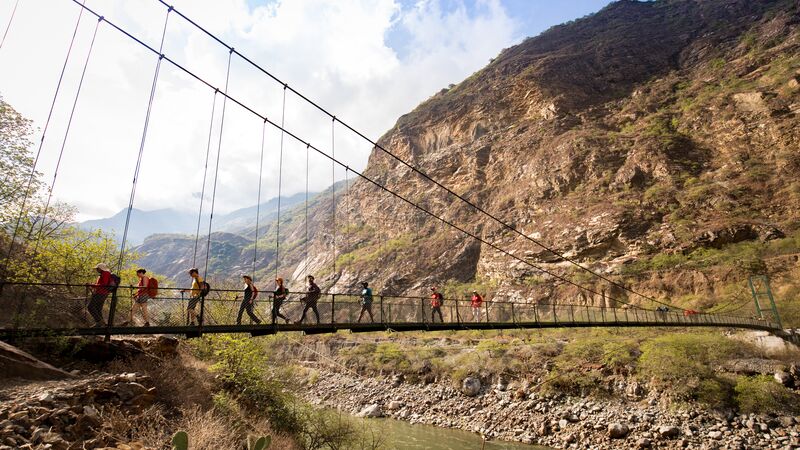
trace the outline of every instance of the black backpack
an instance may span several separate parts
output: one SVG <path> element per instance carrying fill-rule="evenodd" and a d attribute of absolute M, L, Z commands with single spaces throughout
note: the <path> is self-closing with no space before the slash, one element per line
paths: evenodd
<path fill-rule="evenodd" d="M 211 289 L 211 287 L 209 283 L 205 281 L 201 281 L 203 282 L 200 282 L 200 296 L 202 297 L 206 297 L 209 293 Z"/>
<path fill-rule="evenodd" d="M 111 282 L 109 286 L 112 290 L 116 290 L 119 285 L 120 285 L 121 281 L 121 278 L 116 274 L 112 273 L 110 274 Z"/>

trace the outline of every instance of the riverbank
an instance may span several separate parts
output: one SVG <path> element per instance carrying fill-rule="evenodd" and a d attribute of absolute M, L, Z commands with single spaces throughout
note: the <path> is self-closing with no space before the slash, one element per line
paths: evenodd
<path fill-rule="evenodd" d="M 609 398 L 601 400 L 561 395 L 546 395 L 536 392 L 535 387 L 514 383 L 480 387 L 475 396 L 468 396 L 448 383 L 407 383 L 400 377 L 392 376 L 377 378 L 360 376 L 348 371 L 338 371 L 317 364 L 309 368 L 308 389 L 303 390 L 305 399 L 312 404 L 334 408 L 352 415 L 388 417 L 413 423 L 460 429 L 486 435 L 490 438 L 560 448 L 590 448 L 600 449 L 629 448 L 747 449 L 790 449 L 800 447 L 800 417 L 725 413 L 714 412 L 689 405 L 678 408 L 665 408 L 659 405 L 659 394 L 654 391 L 645 397 L 630 399 Z M 620 387 L 635 397 L 641 393 L 641 388 L 632 383 Z"/>

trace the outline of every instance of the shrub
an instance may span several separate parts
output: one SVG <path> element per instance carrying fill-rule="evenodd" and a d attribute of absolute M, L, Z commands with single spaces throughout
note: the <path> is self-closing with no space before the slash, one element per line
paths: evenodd
<path fill-rule="evenodd" d="M 781 385 L 768 376 L 761 375 L 753 377 L 739 376 L 734 390 L 736 402 L 741 412 L 746 413 L 779 413 L 783 412 L 795 414 L 800 410 L 800 396 Z"/>

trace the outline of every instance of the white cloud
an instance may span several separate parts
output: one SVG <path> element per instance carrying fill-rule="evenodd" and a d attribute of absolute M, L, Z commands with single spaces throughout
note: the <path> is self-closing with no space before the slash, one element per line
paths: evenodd
<path fill-rule="evenodd" d="M 517 39 L 517 26 L 497 0 L 480 0 L 475 14 L 462 7 L 446 10 L 435 0 L 420 1 L 414 7 L 402 9 L 396 0 L 352 0 L 348 1 L 302 0 L 280 1 L 250 9 L 245 0 L 175 1 L 175 7 L 304 94 L 375 140 L 393 124 L 396 118 L 448 84 L 462 80 Z M 55 187 L 55 196 L 79 207 L 83 218 L 110 215 L 127 205 L 156 57 L 105 24 L 101 25 Z M 135 204 L 144 210 L 168 207 L 197 210 L 197 193 L 201 190 L 213 91 L 165 62 L 161 67 Z M 0 95 L 42 128 L 79 9 L 73 1 L 22 1 L 4 47 L 0 51 Z M 220 211 L 251 205 L 256 202 L 262 122 L 229 101 L 226 110 L 216 208 Z M 163 53 L 223 89 L 228 55 L 226 49 L 173 14 L 170 19 Z M 50 181 L 95 21 L 85 13 L 43 148 L 41 167 Z M 157 49 L 166 9 L 154 1 L 87 0 L 87 5 Z M 282 87 L 234 55 L 231 69 L 229 94 L 275 121 L 280 122 Z M 326 151 L 331 147 L 331 120 L 290 93 L 286 105 L 286 127 Z M 290 194 L 305 189 L 305 146 L 285 137 L 283 194 Z M 371 146 L 336 126 L 336 156 L 357 170 L 364 168 Z M 279 132 L 267 126 L 262 199 L 276 196 Z M 310 185 L 315 191 L 331 184 L 331 164 L 319 155 L 312 155 Z M 223 101 L 218 95 L 206 192 L 210 195 Z M 391 27 L 402 27 L 410 50 L 402 57 L 385 43 Z M 5 23 L 11 8 L 0 9 L 0 23 Z M 344 178 L 344 171 L 337 168 L 337 178 Z"/>

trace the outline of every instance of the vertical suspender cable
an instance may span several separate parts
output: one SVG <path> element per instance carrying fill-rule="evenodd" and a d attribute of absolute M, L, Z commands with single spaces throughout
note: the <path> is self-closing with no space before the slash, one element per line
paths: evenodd
<path fill-rule="evenodd" d="M 16 0 L 10 17 L 4 33 L 2 39 L 1 41 L 0 39 L 0 49 L 1 49 L 5 41 L 9 31 L 16 12 L 19 2 L 19 0 Z"/>
<path fill-rule="evenodd" d="M 27 182 L 19 212 L 6 255 L 4 260 L 2 273 L 0 271 L 0 276 L 5 276 L 6 269 L 13 251 L 13 247 L 17 237 L 22 218 L 25 213 L 25 210 L 32 186 L 42 149 L 45 138 L 63 79 L 71 54 L 84 10 L 83 6 L 84 0 L 76 22 L 74 30 L 56 87 L 42 134 L 34 160 Z"/>
<path fill-rule="evenodd" d="M 332 287 L 336 282 L 336 205 L 335 182 L 335 166 L 336 168 L 335 159 L 335 125 L 336 121 L 334 117 L 331 123 L 331 145 L 332 167 L 332 183 L 331 188 L 332 210 L 332 283 Z"/>
<path fill-rule="evenodd" d="M 261 198 L 263 169 L 263 165 L 265 141 L 266 121 L 264 121 L 262 125 L 260 160 L 258 180 L 258 186 L 257 203 L 255 227 L 254 250 L 252 266 L 252 272 L 251 277 L 255 282 L 255 276 L 257 256 L 260 219 L 260 210 Z"/>
<path fill-rule="evenodd" d="M 215 204 L 216 190 L 217 186 L 222 142 L 224 129 L 224 122 L 226 110 L 228 87 L 230 73 L 231 59 L 234 48 L 230 48 L 225 81 L 225 88 L 222 106 L 222 110 L 220 122 L 220 126 L 218 148 L 216 158 L 214 181 L 212 191 L 211 206 L 208 230 L 206 255 L 204 269 L 204 273 L 207 278 L 208 275 L 208 266 L 210 255 L 211 234 Z"/>
<path fill-rule="evenodd" d="M 164 57 L 163 48 L 169 18 L 173 8 L 170 6 L 167 11 L 165 18 L 159 49 L 159 56 L 154 73 L 146 114 L 139 151 L 135 168 L 128 208 L 120 250 L 118 265 L 118 271 L 121 271 L 124 260 L 125 250 L 127 238 L 137 185 L 149 124 L 161 65 Z"/>
<path fill-rule="evenodd" d="M 284 133 L 285 116 L 286 92 L 288 85 L 284 84 L 283 91 L 281 123 L 280 143 L 279 152 L 279 165 L 278 188 L 277 210 L 276 229 L 276 245 L 275 268 L 275 277 L 278 278 L 280 260 L 280 256 L 279 252 L 280 248 L 280 221 L 282 186 L 282 167 L 283 159 Z"/>
<path fill-rule="evenodd" d="M 69 133 L 80 94 L 96 38 L 100 23 L 103 21 L 102 15 L 97 21 L 86 57 L 69 117 L 59 153 L 48 195 L 42 215 L 40 227 L 34 250 L 34 254 L 38 252 L 39 245 L 43 235 L 49 208 L 57 179 L 58 173 L 64 152 Z"/>
<path fill-rule="evenodd" d="M 200 197 L 200 202 L 196 232 L 193 256 L 192 261 L 192 267 L 196 268 L 196 259 L 198 247 L 199 235 L 200 228 L 202 217 L 203 206 L 207 175 L 208 164 L 210 152 L 212 135 L 213 133 L 213 126 L 215 111 L 216 100 L 219 89 L 215 89 L 212 101 L 212 106 L 207 143 L 207 148 L 204 167 L 203 179 Z"/>
<path fill-rule="evenodd" d="M 307 143 L 306 150 L 306 176 L 305 193 L 304 212 L 305 216 L 304 220 L 305 232 L 305 259 L 304 257 L 305 265 L 305 276 L 308 276 L 309 254 L 309 225 L 308 220 L 309 216 L 308 214 L 309 192 L 309 164 L 310 144 Z"/>

